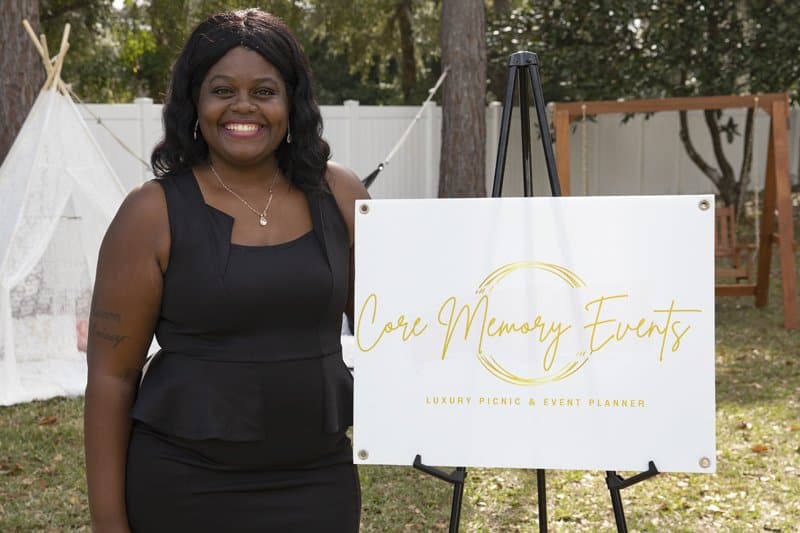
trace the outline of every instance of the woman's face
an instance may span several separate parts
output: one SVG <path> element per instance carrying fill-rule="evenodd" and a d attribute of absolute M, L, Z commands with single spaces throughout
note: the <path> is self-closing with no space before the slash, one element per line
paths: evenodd
<path fill-rule="evenodd" d="M 199 127 L 208 145 L 212 160 L 222 160 L 233 166 L 246 166 L 259 164 L 270 158 L 282 141 L 287 131 L 289 111 L 288 97 L 284 81 L 279 71 L 258 53 L 243 47 L 234 47 L 210 68 L 201 85 L 197 104 Z"/>

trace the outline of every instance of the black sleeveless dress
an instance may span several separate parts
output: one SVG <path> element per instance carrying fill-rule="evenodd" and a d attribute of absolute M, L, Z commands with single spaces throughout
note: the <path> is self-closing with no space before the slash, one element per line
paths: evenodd
<path fill-rule="evenodd" d="M 292 241 L 274 246 L 244 246 L 230 243 L 233 218 L 205 203 L 195 177 L 189 173 L 156 180 L 165 190 L 172 242 L 156 336 L 162 348 L 144 376 L 132 412 L 133 424 L 126 469 L 126 504 L 131 530 L 147 532 L 205 531 L 350 532 L 358 530 L 360 503 L 358 478 L 346 429 L 352 424 L 352 379 L 341 358 L 340 329 L 349 281 L 349 241 L 347 229 L 332 194 L 321 191 L 307 194 L 314 230 Z"/>

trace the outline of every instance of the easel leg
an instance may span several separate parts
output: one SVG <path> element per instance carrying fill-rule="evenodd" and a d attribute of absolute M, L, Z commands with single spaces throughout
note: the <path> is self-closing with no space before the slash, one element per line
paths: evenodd
<path fill-rule="evenodd" d="M 492 192 L 492 197 L 501 197 L 504 178 L 505 163 L 507 154 L 508 142 L 513 105 L 504 105 L 503 109 L 499 141 Z M 513 102 L 513 98 L 517 77 L 517 70 L 514 68 L 509 68 L 507 87 L 506 91 L 505 102 Z"/>
<path fill-rule="evenodd" d="M 546 497 L 546 486 L 545 469 L 537 469 L 537 491 L 538 495 L 539 525 L 539 532 L 546 533 L 548 528 Z"/>
<path fill-rule="evenodd" d="M 627 533 L 627 527 L 621 495 L 619 487 L 614 486 L 616 482 L 622 481 L 614 471 L 607 471 L 606 481 L 609 488 L 615 520 L 618 532 L 623 533 Z"/>
<path fill-rule="evenodd" d="M 462 505 L 464 486 L 463 477 L 462 480 L 454 483 L 450 522 L 449 533 L 458 533 L 460 524 L 460 513 Z M 455 472 L 462 475 L 464 478 L 466 475 L 466 468 L 462 467 L 457 467 Z"/>
<path fill-rule="evenodd" d="M 533 197 L 531 140 L 528 89 L 528 77 L 522 74 L 519 78 L 519 99 L 521 122 L 521 126 L 520 130 L 522 136 L 521 140 L 523 173 L 523 188 L 525 197 Z"/>
<path fill-rule="evenodd" d="M 464 485 L 466 476 L 466 467 L 458 467 L 450 473 L 429 466 L 422 463 L 421 455 L 417 454 L 413 462 L 413 467 L 437 478 L 450 483 L 454 485 L 453 490 L 453 496 L 451 509 L 449 533 L 458 533 L 460 520 L 460 512 L 462 504 Z"/>
<path fill-rule="evenodd" d="M 627 526 L 620 491 L 625 488 L 650 478 L 660 473 L 652 460 L 648 462 L 648 470 L 635 475 L 625 480 L 614 471 L 607 471 L 606 482 L 610 493 L 617 529 L 619 533 L 627 533 Z"/>

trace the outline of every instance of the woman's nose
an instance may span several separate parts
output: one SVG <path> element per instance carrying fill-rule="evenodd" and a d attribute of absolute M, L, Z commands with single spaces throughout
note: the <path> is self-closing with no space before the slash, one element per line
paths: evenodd
<path fill-rule="evenodd" d="M 256 108 L 255 104 L 251 101 L 250 95 L 245 93 L 246 94 L 238 94 L 232 103 L 231 108 L 232 111 L 242 113 L 246 113 L 253 112 Z"/>

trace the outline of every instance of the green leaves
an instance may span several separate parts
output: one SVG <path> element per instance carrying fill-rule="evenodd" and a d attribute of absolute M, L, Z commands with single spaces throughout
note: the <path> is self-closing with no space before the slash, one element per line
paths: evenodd
<path fill-rule="evenodd" d="M 283 18 L 295 32 L 311 61 L 315 74 L 315 89 L 321 104 L 339 104 L 345 99 L 357 99 L 366 104 L 420 103 L 440 73 L 438 35 L 440 4 L 439 0 L 265 0 L 258 6 Z M 114 9 L 111 0 L 40 0 L 43 24 L 50 42 L 58 43 L 65 21 L 72 24 L 71 46 L 63 76 L 84 100 L 98 102 L 128 102 L 141 93 L 160 101 L 165 93 L 170 74 L 170 67 L 192 28 L 209 14 L 217 11 L 253 7 L 247 0 L 126 0 L 121 9 Z"/>
<path fill-rule="evenodd" d="M 562 0 L 557 3 L 541 0 L 527 0 L 523 6 L 491 17 L 487 36 L 490 53 L 490 69 L 505 70 L 505 59 L 515 51 L 527 49 L 536 52 L 540 57 L 544 91 L 549 100 L 582 100 L 709 95 L 791 91 L 795 98 L 800 84 L 800 6 L 799 2 L 754 0 L 735 2 L 719 0 L 615 0 L 607 2 L 576 0 Z M 496 82 L 500 77 L 490 73 L 491 91 L 496 95 L 503 94 Z"/>

